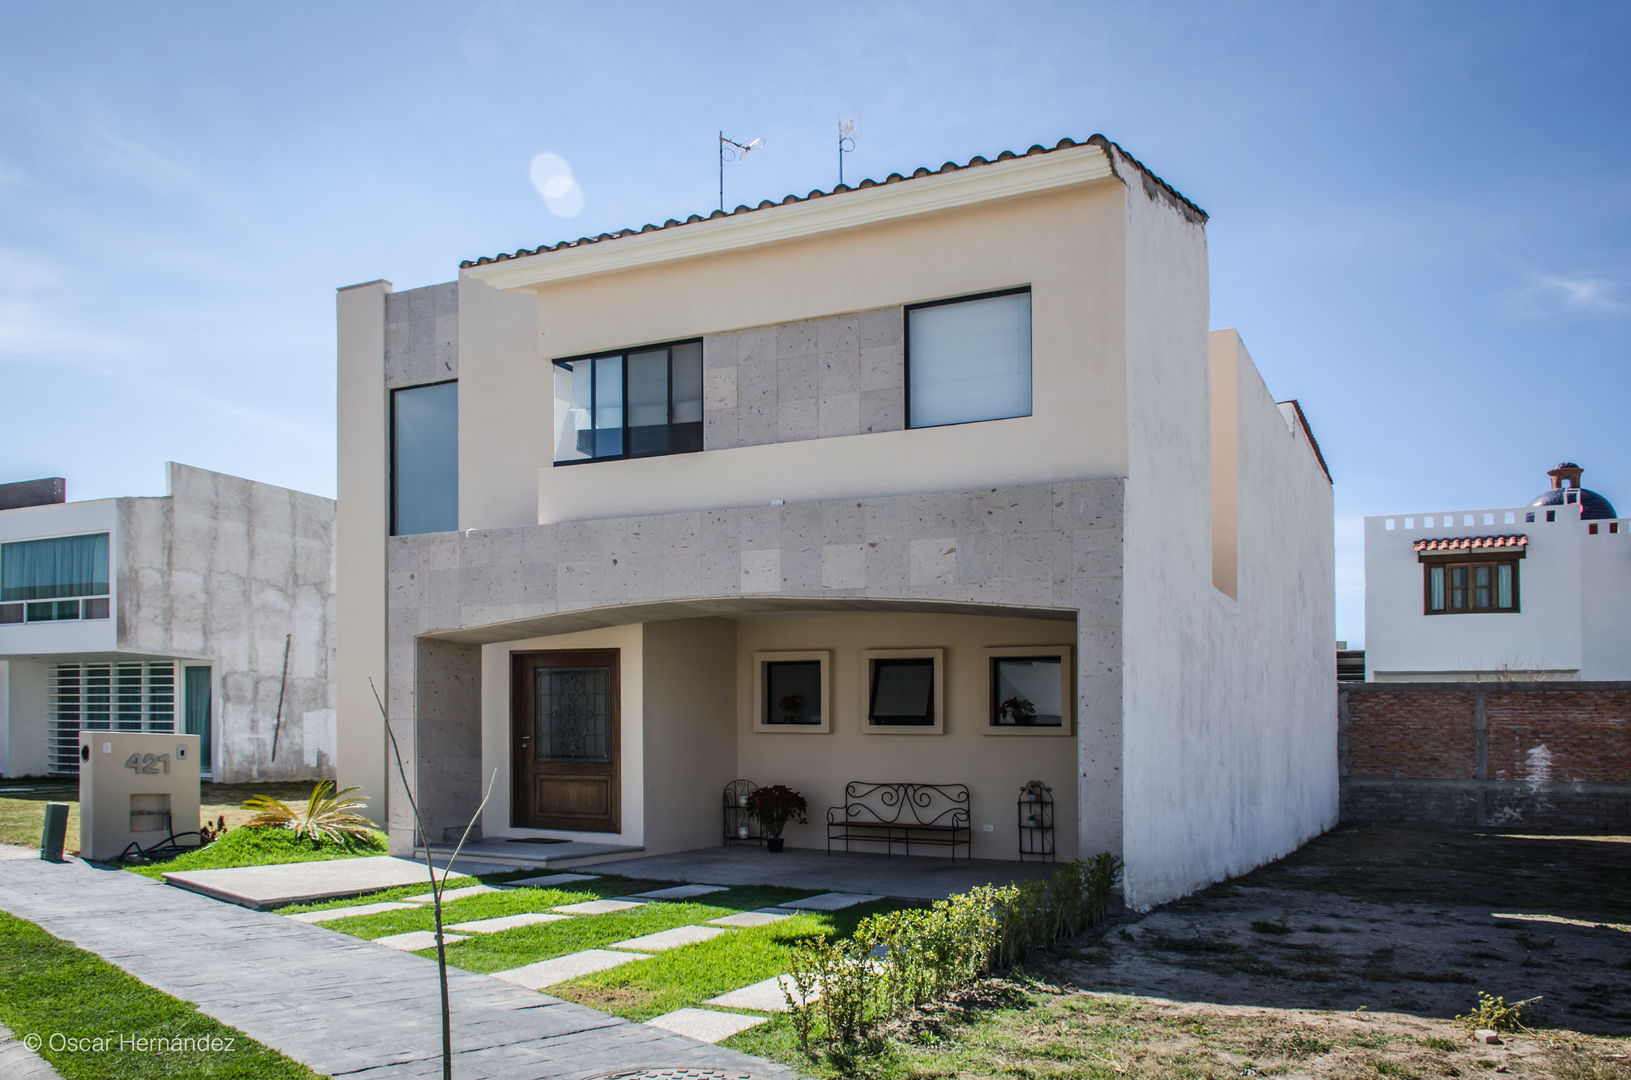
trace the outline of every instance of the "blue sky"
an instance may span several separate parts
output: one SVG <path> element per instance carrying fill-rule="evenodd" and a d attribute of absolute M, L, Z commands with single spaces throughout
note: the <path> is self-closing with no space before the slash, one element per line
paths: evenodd
<path fill-rule="evenodd" d="M 334 494 L 333 289 L 383 276 L 402 289 L 452 279 L 460 259 L 710 210 L 716 203 L 715 132 L 766 139 L 768 148 L 726 174 L 731 205 L 833 185 L 835 114 L 858 109 L 863 136 L 845 168 L 851 179 L 1103 131 L 1211 213 L 1212 325 L 1239 327 L 1275 396 L 1301 399 L 1336 477 L 1339 638 L 1363 639 L 1361 516 L 1520 504 L 1546 485 L 1544 469 L 1566 457 L 1587 466 L 1586 481 L 1631 513 L 1631 97 L 1631 4 L 1562 4 L 576 4 L 13 5 L 0 53 L 0 480 L 66 475 L 71 498 L 161 493 L 165 459 Z M 585 194 L 574 218 L 557 217 L 528 180 L 529 162 L 542 151 L 565 158 Z"/>

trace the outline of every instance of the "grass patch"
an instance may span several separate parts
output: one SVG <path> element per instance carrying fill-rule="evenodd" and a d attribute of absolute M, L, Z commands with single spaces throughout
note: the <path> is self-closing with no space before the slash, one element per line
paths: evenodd
<path fill-rule="evenodd" d="M 132 872 L 156 879 L 169 872 L 226 868 L 383 855 L 387 853 L 385 834 L 375 831 L 369 840 L 351 840 L 313 844 L 310 840 L 296 837 L 292 831 L 279 828 L 238 828 L 230 831 L 219 840 L 195 851 L 187 852 L 167 861 L 125 868 Z"/>
<path fill-rule="evenodd" d="M 198 1012 L 194 1006 L 151 988 L 97 957 L 56 938 L 34 924 L 0 912 L 0 1019 L 20 1037 L 37 1033 L 45 1042 L 40 1052 L 66 1080 L 101 1080 L 110 1076 L 142 1080 L 184 1076 L 204 1080 L 317 1080 L 317 1073 Z M 118 1036 L 134 1039 L 231 1040 L 231 1050 L 161 1052 L 118 1049 Z M 113 1033 L 113 1048 L 53 1051 L 50 1039 L 54 1032 L 75 1039 L 104 1038 Z"/>

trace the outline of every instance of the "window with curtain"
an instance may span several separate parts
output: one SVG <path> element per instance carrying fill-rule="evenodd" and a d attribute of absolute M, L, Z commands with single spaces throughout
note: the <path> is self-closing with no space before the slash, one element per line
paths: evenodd
<path fill-rule="evenodd" d="M 107 618 L 109 609 L 109 533 L 97 533 L 0 543 L 0 623 L 41 622 Z"/>
<path fill-rule="evenodd" d="M 391 535 L 406 535 L 457 530 L 458 518 L 458 404 L 456 381 L 393 390 L 391 400 Z"/>
<path fill-rule="evenodd" d="M 917 428 L 1032 415 L 1031 296 L 1028 288 L 1005 293 L 915 306 L 907 308 L 907 427 Z"/>
<path fill-rule="evenodd" d="M 696 452 L 703 449 L 702 398 L 702 342 L 691 341 L 573 359 L 555 361 L 555 464 Z"/>
<path fill-rule="evenodd" d="M 1514 613 L 1519 611 L 1518 592 L 1518 560 L 1480 560 L 1466 562 L 1438 561 L 1425 565 L 1425 614 L 1496 613 Z"/>

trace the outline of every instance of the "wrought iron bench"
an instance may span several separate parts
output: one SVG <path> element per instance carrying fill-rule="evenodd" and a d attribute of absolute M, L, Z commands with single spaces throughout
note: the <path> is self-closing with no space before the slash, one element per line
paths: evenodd
<path fill-rule="evenodd" d="M 970 795 L 967 785 L 852 781 L 846 784 L 844 805 L 831 807 L 827 813 L 827 841 L 829 853 L 835 840 L 843 840 L 847 852 L 852 842 L 880 842 L 886 844 L 886 853 L 892 856 L 894 844 L 901 843 L 908 855 L 912 844 L 950 847 L 953 860 L 960 845 L 968 852 L 970 845 Z"/>

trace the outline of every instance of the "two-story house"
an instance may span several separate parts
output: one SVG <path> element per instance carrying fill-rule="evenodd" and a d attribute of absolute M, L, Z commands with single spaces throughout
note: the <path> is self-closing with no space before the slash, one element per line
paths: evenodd
<path fill-rule="evenodd" d="M 480 823 L 485 838 L 595 840 L 656 854 L 718 845 L 721 789 L 735 777 L 793 786 L 810 800 L 811 824 L 789 826 L 790 846 L 822 847 L 821 813 L 855 780 L 968 784 L 975 858 L 1017 858 L 1016 796 L 1034 778 L 1055 791 L 1060 858 L 1111 849 L 1125 859 L 1128 902 L 1150 905 L 1286 853 L 1336 822 L 1331 482 L 1300 407 L 1271 399 L 1236 333 L 1209 331 L 1206 214 L 1111 142 L 1099 136 L 820 192 L 467 262 L 455 281 L 399 293 L 380 280 L 338 292 L 340 782 L 386 791 L 393 851 L 416 842 L 369 684 L 383 694 L 433 843 L 455 834 L 494 783 Z"/>
<path fill-rule="evenodd" d="M 1620 518 L 1608 498 L 1581 486 L 1582 467 L 1566 461 L 1547 472 L 1552 485 L 1526 505 L 1491 509 L 1371 516 L 1365 522 L 1367 667 L 1371 681 L 1631 680 L 1631 520 Z"/>
<path fill-rule="evenodd" d="M 77 775 L 80 729 L 185 733 L 201 736 L 201 772 L 222 782 L 305 779 L 334 774 L 335 712 L 331 674 L 333 606 L 333 500 L 170 462 L 167 495 L 68 502 L 61 479 L 0 485 L 0 776 Z"/>

